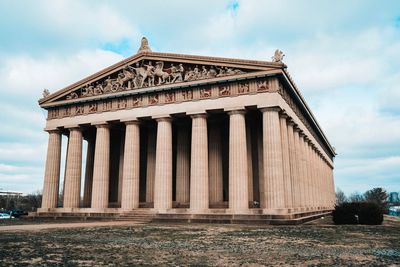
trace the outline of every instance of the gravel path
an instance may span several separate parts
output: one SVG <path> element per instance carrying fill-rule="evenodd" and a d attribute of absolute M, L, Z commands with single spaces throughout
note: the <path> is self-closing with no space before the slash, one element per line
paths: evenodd
<path fill-rule="evenodd" d="M 101 222 L 103 221 L 99 221 L 97 222 L 82 222 L 60 223 L 54 223 L 32 224 L 10 225 L 8 225 L 0 226 L 0 232 L 9 231 L 13 232 L 14 231 L 33 231 L 62 228 L 76 228 L 93 227 L 110 226 L 114 226 L 129 225 L 133 224 L 132 222 L 122 221 L 109 221 Z"/>

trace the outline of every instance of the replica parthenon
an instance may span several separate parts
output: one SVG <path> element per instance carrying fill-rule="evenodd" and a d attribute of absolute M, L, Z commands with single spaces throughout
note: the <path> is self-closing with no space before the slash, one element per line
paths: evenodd
<path fill-rule="evenodd" d="M 286 70 L 286 65 L 282 63 L 283 54 L 278 49 L 271 61 L 264 61 L 233 59 L 152 52 L 144 38 L 137 54 L 67 87 L 51 94 L 46 90 L 39 102 L 40 106 L 48 111 L 46 130 L 49 135 L 44 181 L 42 206 L 37 213 L 46 214 L 58 212 L 69 213 L 122 213 L 146 210 L 153 214 L 162 215 L 187 216 L 195 214 L 246 215 L 279 215 L 291 219 L 297 215 L 322 214 L 332 209 L 335 202 L 333 174 L 333 160 L 335 153 L 299 91 Z M 62 134 L 68 137 L 62 195 L 59 201 Z"/>

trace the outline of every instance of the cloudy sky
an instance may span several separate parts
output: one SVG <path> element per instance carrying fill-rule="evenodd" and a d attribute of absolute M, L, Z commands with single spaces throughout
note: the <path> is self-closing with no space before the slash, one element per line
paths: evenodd
<path fill-rule="evenodd" d="M 269 60 L 277 47 L 286 53 L 284 61 L 313 112 L 338 154 L 335 160 L 335 184 L 346 193 L 363 192 L 373 187 L 381 186 L 390 191 L 400 191 L 400 1 L 368 1 L 364 0 L 336 1 L 252 1 L 219 1 L 213 0 L 191 1 L 94 1 L 53 0 L 45 1 L 36 0 L 32 1 L 1 1 L 0 6 L 0 188 L 28 193 L 42 188 L 47 141 L 47 133 L 43 132 L 46 114 L 38 106 L 37 101 L 45 87 L 53 92 L 135 53 L 143 36 L 147 36 L 153 51 Z"/>

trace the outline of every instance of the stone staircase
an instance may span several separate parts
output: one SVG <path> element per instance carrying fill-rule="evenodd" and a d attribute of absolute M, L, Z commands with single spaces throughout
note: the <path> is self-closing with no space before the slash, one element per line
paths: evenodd
<path fill-rule="evenodd" d="M 128 221 L 138 223 L 143 223 L 143 224 L 152 222 L 154 218 L 156 215 L 152 211 L 144 209 L 140 209 L 140 210 L 125 212 L 121 214 L 114 219 L 117 221 Z"/>

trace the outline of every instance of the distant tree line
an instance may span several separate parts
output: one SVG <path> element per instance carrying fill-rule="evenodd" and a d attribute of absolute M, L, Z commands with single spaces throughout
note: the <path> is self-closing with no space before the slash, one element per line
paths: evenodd
<path fill-rule="evenodd" d="M 9 195 L 0 195 L 0 211 L 3 210 L 9 210 L 7 211 L 18 209 L 23 210 L 28 212 L 35 211 L 41 206 L 42 195 L 40 191 L 21 196 Z"/>
<path fill-rule="evenodd" d="M 388 195 L 386 191 L 382 188 L 374 188 L 365 192 L 364 194 L 361 194 L 357 192 L 354 192 L 348 196 L 346 196 L 344 192 L 338 188 L 336 191 L 336 205 L 340 205 L 344 203 L 350 203 L 371 202 L 376 204 L 386 213 L 387 213 L 388 207 Z"/>

